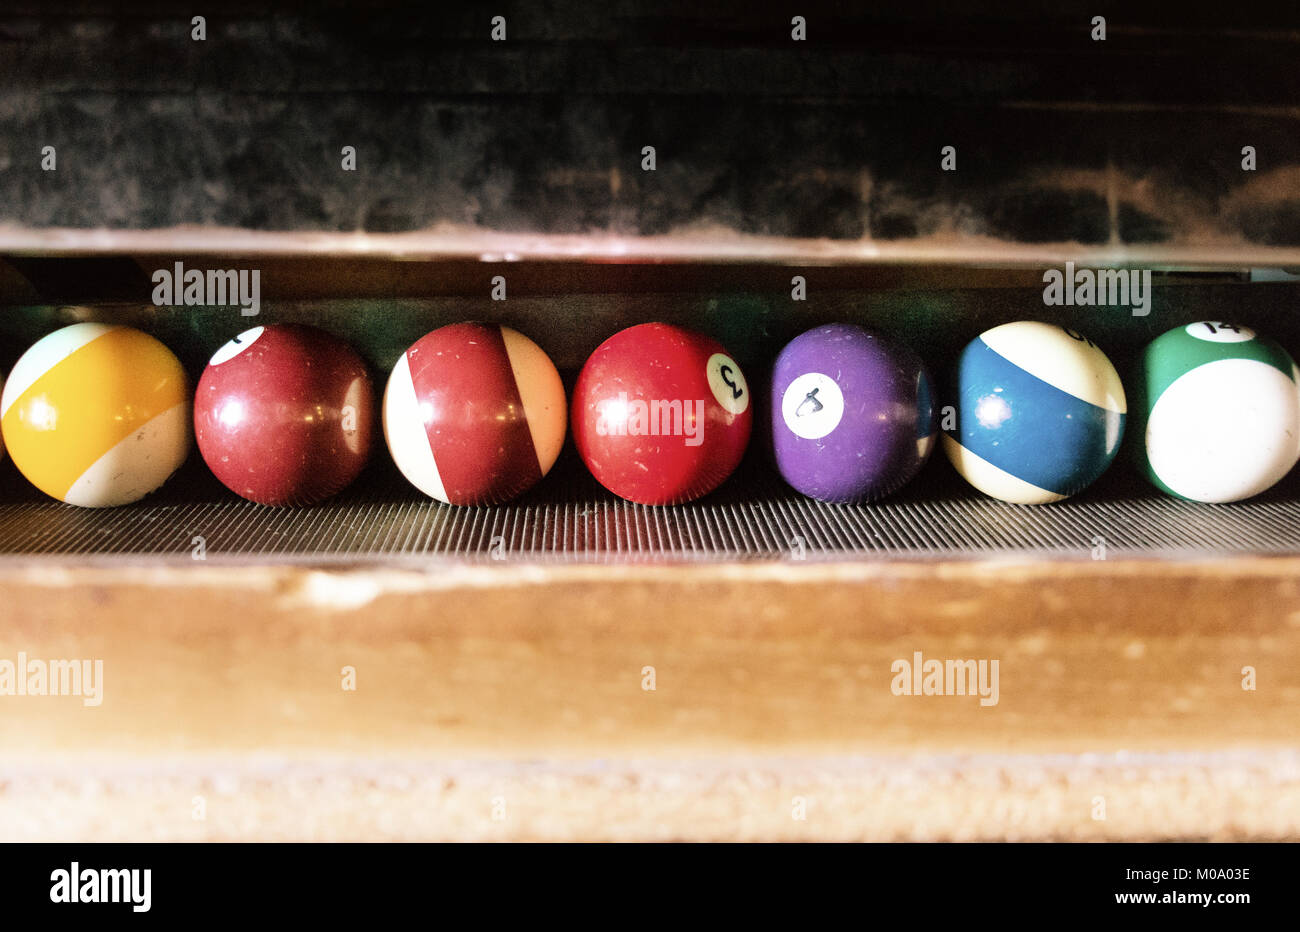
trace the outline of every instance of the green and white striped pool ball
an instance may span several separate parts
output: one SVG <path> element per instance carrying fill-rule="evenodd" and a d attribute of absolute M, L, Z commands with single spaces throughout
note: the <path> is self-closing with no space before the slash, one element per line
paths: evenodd
<path fill-rule="evenodd" d="M 1176 327 L 1151 342 L 1140 358 L 1133 415 L 1141 420 L 1134 425 L 1140 465 L 1154 485 L 1175 496 L 1200 502 L 1223 503 L 1245 499 L 1267 490 L 1287 474 L 1300 457 L 1300 370 L 1283 347 L 1243 326 L 1207 321 Z"/>

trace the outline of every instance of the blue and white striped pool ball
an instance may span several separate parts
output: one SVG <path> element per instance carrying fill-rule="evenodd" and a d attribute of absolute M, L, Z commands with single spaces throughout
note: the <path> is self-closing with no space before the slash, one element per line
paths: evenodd
<path fill-rule="evenodd" d="M 1021 504 L 1042 504 L 1058 501 L 1084 490 L 1108 468 L 1120 447 L 1127 409 L 1124 390 L 1114 366 L 1098 347 L 1081 334 L 1044 322 L 1020 321 L 991 328 L 966 346 L 950 379 L 948 401 L 954 411 L 941 411 L 944 449 L 957 471 L 977 489 L 1000 500 Z"/>

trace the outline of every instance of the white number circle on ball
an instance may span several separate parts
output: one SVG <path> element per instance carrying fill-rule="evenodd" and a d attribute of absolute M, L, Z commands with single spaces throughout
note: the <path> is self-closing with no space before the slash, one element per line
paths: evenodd
<path fill-rule="evenodd" d="M 1218 343 L 1237 343 L 1248 342 L 1256 338 L 1256 334 L 1252 329 L 1215 321 L 1205 321 L 1187 325 L 1185 329 L 1188 334 L 1203 341 Z"/>
<path fill-rule="evenodd" d="M 782 400 L 782 416 L 788 428 L 799 437 L 812 440 L 819 439 L 828 435 L 839 425 L 844 412 L 844 400 L 842 392 L 836 381 L 823 373 L 812 372 L 802 374 L 793 380 L 785 391 Z"/>
<path fill-rule="evenodd" d="M 733 359 L 723 353 L 714 353 L 707 361 L 707 377 L 710 388 L 717 402 L 731 415 L 741 415 L 749 406 L 749 393 L 747 383 L 739 367 Z"/>
<path fill-rule="evenodd" d="M 223 345 L 211 358 L 209 365 L 216 366 L 228 361 L 246 350 L 261 336 L 265 329 L 262 325 L 245 331 Z"/>

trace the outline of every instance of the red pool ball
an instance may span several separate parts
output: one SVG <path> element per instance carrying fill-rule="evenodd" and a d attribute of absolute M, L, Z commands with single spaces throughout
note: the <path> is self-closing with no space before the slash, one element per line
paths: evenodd
<path fill-rule="evenodd" d="M 223 346 L 212 358 L 199 381 L 194 409 L 196 441 L 204 461 L 222 483 L 244 498 L 266 505 L 307 505 L 331 497 L 351 483 L 367 463 L 372 441 L 374 413 L 374 387 L 363 360 L 347 343 L 317 328 L 301 325 L 268 325 L 248 329 Z"/>
<path fill-rule="evenodd" d="M 627 328 L 603 342 L 586 362 L 575 387 L 571 418 L 578 452 L 596 479 L 606 488 L 625 499 L 648 505 L 679 504 L 703 496 L 717 487 L 733 472 L 745 453 L 751 432 L 752 410 L 749 388 L 739 366 L 718 341 L 673 325 L 650 323 Z"/>

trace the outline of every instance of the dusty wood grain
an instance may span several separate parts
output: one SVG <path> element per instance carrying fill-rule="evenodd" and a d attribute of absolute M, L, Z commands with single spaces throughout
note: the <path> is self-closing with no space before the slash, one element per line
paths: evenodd
<path fill-rule="evenodd" d="M 0 729 L 6 748 L 24 753 L 301 750 L 502 758 L 876 752 L 881 751 L 1063 752 L 1293 746 L 1300 700 L 1300 560 L 1281 559 L 1194 563 L 890 563 L 811 566 L 484 568 L 325 571 L 282 567 L 110 569 L 12 565 L 1 572 L 6 596 L 0 655 L 104 660 L 105 701 L 91 710 L 72 698 L 4 697 Z M 1000 660 L 998 705 L 983 708 L 975 697 L 895 696 L 890 665 L 920 650 L 926 658 Z M 358 689 L 342 690 L 340 671 L 355 666 Z M 1246 665 L 1257 670 L 1257 690 L 1241 689 Z M 646 666 L 655 667 L 656 690 L 641 688 Z"/>
<path fill-rule="evenodd" d="M 1300 832 L 1297 708 L 1300 698 L 1300 559 L 1257 559 L 1213 562 L 1012 562 L 600 567 L 365 568 L 104 566 L 5 561 L 0 656 L 103 659 L 103 704 L 89 709 L 76 697 L 0 697 L 0 823 L 9 837 L 538 838 L 974 838 L 1290 837 Z M 928 658 L 1000 660 L 999 702 L 986 708 L 973 696 L 896 696 L 890 664 L 919 650 Z M 820 824 L 791 823 L 790 800 L 808 786 L 823 808 Z M 223 797 L 221 818 L 201 825 L 189 819 L 188 799 Z M 496 794 L 512 801 L 519 819 L 503 827 L 483 814 Z M 1129 815 L 1100 825 L 1088 807 L 1098 794 Z M 357 690 L 341 689 L 343 667 L 356 667 Z M 1246 665 L 1257 669 L 1257 690 L 1241 688 Z M 654 667 L 656 690 L 642 689 L 645 667 Z M 285 772 L 308 781 L 295 792 Z M 423 796 L 410 782 L 434 781 Z"/>
<path fill-rule="evenodd" d="M 1036 840 L 1293 840 L 1300 836 L 1300 756 L 1293 752 L 1185 755 L 1014 755 L 641 761 L 449 763 L 425 760 L 292 762 L 220 758 L 182 761 L 152 758 L 124 766 L 67 766 L 25 770 L 0 777 L 0 840 L 356 840 L 538 840 L 905 841 Z"/>

